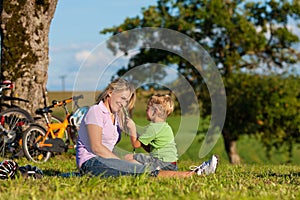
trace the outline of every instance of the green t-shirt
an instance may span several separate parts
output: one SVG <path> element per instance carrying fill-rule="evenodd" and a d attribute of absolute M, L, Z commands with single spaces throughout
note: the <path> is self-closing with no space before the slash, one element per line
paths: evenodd
<path fill-rule="evenodd" d="M 157 158 L 162 161 L 167 162 L 174 162 L 178 160 L 178 157 L 176 145 L 172 129 L 168 124 L 167 122 L 153 123 L 151 122 L 147 127 L 142 130 L 141 129 L 140 135 L 138 139 L 142 144 L 146 145 L 150 145 L 150 155 Z"/>

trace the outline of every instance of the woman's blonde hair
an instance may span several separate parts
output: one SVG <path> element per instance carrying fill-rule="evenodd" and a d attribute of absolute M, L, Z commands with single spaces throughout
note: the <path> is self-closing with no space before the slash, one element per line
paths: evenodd
<path fill-rule="evenodd" d="M 174 110 L 174 102 L 171 96 L 166 94 L 162 95 L 161 94 L 158 94 L 151 96 L 149 100 L 148 101 L 147 105 L 152 107 L 158 110 L 158 116 L 162 118 L 167 118 Z"/>
<path fill-rule="evenodd" d="M 110 96 L 108 95 L 112 92 L 119 92 L 129 90 L 130 92 L 130 98 L 125 108 L 131 116 L 132 112 L 132 111 L 135 105 L 136 97 L 136 91 L 134 85 L 122 78 L 118 78 L 114 80 L 103 90 L 105 91 L 101 92 L 97 98 L 96 103 L 97 105 L 100 101 L 104 101 Z M 123 109 L 122 108 L 118 114 L 118 115 L 121 128 L 124 129 L 125 114 Z"/>

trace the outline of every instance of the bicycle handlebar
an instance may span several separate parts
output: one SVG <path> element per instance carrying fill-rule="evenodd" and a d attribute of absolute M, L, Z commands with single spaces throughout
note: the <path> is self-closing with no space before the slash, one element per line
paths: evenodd
<path fill-rule="evenodd" d="M 77 102 L 79 99 L 83 99 L 83 95 L 77 95 L 79 96 L 74 96 L 70 98 L 60 101 L 54 100 L 52 101 L 52 105 L 48 106 L 45 107 L 41 109 L 37 109 L 36 113 L 39 114 L 52 112 L 51 108 L 53 108 L 59 106 L 65 106 L 65 105 L 74 101 L 77 103 Z"/>
<path fill-rule="evenodd" d="M 51 108 L 64 105 L 70 103 L 74 101 L 76 102 L 80 99 L 83 99 L 83 95 L 77 95 L 79 96 L 74 96 L 70 98 L 60 101 L 54 100 L 52 101 L 52 105 L 47 107 Z"/>
<path fill-rule="evenodd" d="M 70 103 L 74 101 L 76 102 L 80 99 L 83 99 L 83 95 L 77 95 L 79 96 L 74 96 L 70 98 L 66 99 L 62 101 L 53 100 L 52 103 L 52 105 L 53 107 L 60 106 Z"/>
<path fill-rule="evenodd" d="M 83 95 L 81 94 L 82 95 L 74 96 L 73 95 L 73 100 L 76 101 L 80 100 L 78 99 L 83 99 Z"/>

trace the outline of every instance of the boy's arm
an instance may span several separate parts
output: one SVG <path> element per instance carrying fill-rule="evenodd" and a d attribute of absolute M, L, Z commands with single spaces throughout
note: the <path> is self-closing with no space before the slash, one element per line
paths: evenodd
<path fill-rule="evenodd" d="M 143 145 L 142 144 L 138 139 L 136 131 L 134 134 L 131 132 L 130 139 L 131 139 L 131 143 L 134 149 L 135 148 L 139 148 Z"/>
<path fill-rule="evenodd" d="M 126 119 L 127 123 L 128 131 L 129 129 L 131 143 L 133 147 L 133 148 L 137 148 L 141 147 L 141 143 L 138 139 L 135 123 L 134 124 L 133 120 L 128 117 Z"/>
<path fill-rule="evenodd" d="M 144 145 L 144 144 L 140 142 L 141 144 L 141 145 L 145 151 L 149 153 L 150 151 L 150 145 Z"/>
<path fill-rule="evenodd" d="M 146 145 L 139 141 L 138 136 L 138 134 L 136 130 L 131 132 L 130 131 L 130 135 L 131 143 L 133 147 L 134 148 L 138 148 L 142 147 L 146 152 L 150 152 L 150 147 L 149 143 L 148 145 Z"/>
<path fill-rule="evenodd" d="M 149 125 L 141 130 L 139 130 L 143 132 L 143 134 L 139 136 L 138 135 L 138 140 L 141 144 L 141 146 L 146 152 L 150 153 L 151 151 L 151 145 L 152 147 L 151 143 L 155 140 L 156 136 L 156 132 L 154 127 L 152 126 L 154 125 L 149 124 Z"/>

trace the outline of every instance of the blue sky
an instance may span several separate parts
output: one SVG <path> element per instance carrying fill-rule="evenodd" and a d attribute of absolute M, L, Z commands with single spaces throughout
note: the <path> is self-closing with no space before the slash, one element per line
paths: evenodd
<path fill-rule="evenodd" d="M 63 90 L 70 91 L 74 91 L 74 84 L 80 70 L 85 63 L 87 58 L 96 68 L 98 72 L 100 68 L 104 68 L 101 64 L 105 59 L 109 57 L 107 50 L 103 48 L 105 41 L 110 37 L 99 34 L 102 29 L 111 27 L 122 23 L 126 17 L 134 17 L 141 14 L 143 7 L 147 7 L 156 4 L 156 0 L 112 0 L 108 1 L 100 0 L 89 0 L 85 1 L 73 0 L 59 0 L 54 17 L 51 24 L 49 38 L 49 52 L 50 62 L 48 72 L 47 90 L 52 91 L 58 91 Z M 93 86 L 97 80 L 89 80 L 92 78 L 84 75 L 85 79 L 79 80 L 88 85 L 87 89 L 95 89 Z M 111 77 L 118 70 L 114 67 L 110 67 L 107 75 L 105 73 L 106 80 L 100 80 L 108 83 Z M 117 60 L 115 66 L 123 67 L 126 61 L 124 57 Z M 300 67 L 296 66 L 296 67 L 300 74 Z M 98 45 L 102 46 L 97 51 Z"/>
<path fill-rule="evenodd" d="M 96 46 L 104 42 L 108 37 L 99 33 L 102 29 L 111 27 L 122 23 L 126 17 L 134 17 L 141 14 L 142 8 L 157 4 L 155 0 L 112 0 L 108 1 L 100 0 L 92 0 L 82 1 L 76 0 L 59 0 L 54 17 L 51 23 L 49 38 L 49 50 L 50 62 L 48 72 L 47 90 L 54 91 L 63 90 L 72 91 L 77 72 L 87 56 Z"/>

